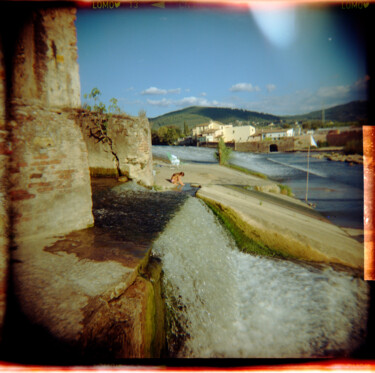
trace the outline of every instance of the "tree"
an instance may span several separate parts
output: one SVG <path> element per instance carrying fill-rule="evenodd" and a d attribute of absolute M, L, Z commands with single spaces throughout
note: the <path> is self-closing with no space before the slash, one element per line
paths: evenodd
<path fill-rule="evenodd" d="M 105 113 L 107 110 L 104 103 L 100 101 L 98 102 L 99 97 L 101 93 L 99 89 L 95 87 L 96 88 L 93 88 L 89 94 L 84 94 L 84 98 L 86 99 L 93 100 L 93 106 L 90 105 L 86 102 L 84 103 L 83 108 L 87 109 L 87 110 L 96 112 Z"/>
<path fill-rule="evenodd" d="M 224 141 L 223 138 L 220 138 L 217 148 L 218 150 L 215 154 L 216 159 L 218 159 L 220 165 L 224 165 L 227 164 L 231 155 L 232 149 L 231 149 L 227 147 L 226 146 Z"/>
<path fill-rule="evenodd" d="M 178 139 L 181 135 L 181 130 L 178 128 L 174 126 L 163 126 L 158 129 L 153 138 L 153 143 L 156 144 L 160 144 L 171 145 L 175 144 Z"/>
<path fill-rule="evenodd" d="M 184 122 L 184 135 L 187 136 L 189 135 L 189 128 L 185 121 Z"/>

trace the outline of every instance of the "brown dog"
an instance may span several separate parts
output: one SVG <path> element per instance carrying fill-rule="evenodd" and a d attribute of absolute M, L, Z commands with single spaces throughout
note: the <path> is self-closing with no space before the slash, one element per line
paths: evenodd
<path fill-rule="evenodd" d="M 182 182 L 181 178 L 184 176 L 184 172 L 180 172 L 178 173 L 174 173 L 172 176 L 170 180 L 171 182 L 172 183 L 176 185 L 183 185 L 181 186 L 186 185 Z"/>

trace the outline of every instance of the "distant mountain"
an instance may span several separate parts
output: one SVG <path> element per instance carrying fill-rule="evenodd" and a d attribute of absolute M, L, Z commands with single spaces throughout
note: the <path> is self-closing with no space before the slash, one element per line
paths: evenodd
<path fill-rule="evenodd" d="M 326 121 L 347 122 L 352 122 L 356 121 L 365 120 L 368 118 L 368 101 L 353 101 L 348 103 L 324 109 L 324 116 Z M 322 120 L 322 110 L 318 110 L 306 114 L 290 116 L 284 116 L 283 119 L 288 120 L 288 119 L 297 120 Z"/>
<path fill-rule="evenodd" d="M 239 109 L 222 108 L 212 107 L 205 107 L 193 106 L 172 112 L 153 118 L 148 118 L 153 125 L 153 129 L 158 129 L 159 127 L 173 125 L 182 129 L 185 123 L 191 128 L 204 123 L 209 123 L 211 119 L 225 124 L 237 121 L 254 122 L 252 121 L 268 123 L 274 121 L 279 121 L 280 117 L 269 114 L 267 114 Z"/>
<path fill-rule="evenodd" d="M 256 122 L 261 125 L 265 125 L 271 122 L 277 123 L 281 120 L 288 121 L 295 121 L 322 120 L 322 112 L 321 110 L 299 115 L 289 116 L 280 116 L 239 109 L 208 107 L 193 106 L 172 112 L 153 118 L 148 118 L 152 124 L 153 129 L 158 129 L 159 127 L 172 125 L 183 129 L 185 122 L 191 129 L 197 125 L 207 123 L 211 120 L 217 121 L 225 124 L 239 121 L 247 123 Z M 340 105 L 325 109 L 325 120 L 337 122 L 350 122 L 368 119 L 368 101 L 354 101 L 346 104 Z"/>

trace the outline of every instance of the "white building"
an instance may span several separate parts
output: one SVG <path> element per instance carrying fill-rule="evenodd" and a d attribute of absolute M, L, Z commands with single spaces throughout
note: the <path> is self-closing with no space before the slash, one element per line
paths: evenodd
<path fill-rule="evenodd" d="M 294 136 L 294 132 L 293 128 L 288 128 L 290 129 L 280 129 L 264 130 L 260 132 L 261 138 L 261 140 L 266 140 L 268 139 L 273 140 L 277 140 L 284 137 L 290 137 Z"/>
<path fill-rule="evenodd" d="M 250 141 L 250 137 L 254 134 L 255 134 L 255 127 L 254 127 L 250 125 L 246 125 L 248 126 L 243 126 L 224 128 L 223 133 L 224 141 L 227 142 L 236 142 L 234 143 L 246 142 Z"/>
<path fill-rule="evenodd" d="M 198 126 L 193 129 L 193 135 L 197 137 L 199 142 L 199 138 L 205 138 L 205 141 L 210 142 L 218 142 L 220 138 L 223 138 L 224 142 L 245 142 L 250 141 L 250 136 L 255 133 L 255 127 L 251 126 L 252 125 L 234 127 L 230 124 L 226 125 L 218 122 L 211 121 L 210 123 Z"/>

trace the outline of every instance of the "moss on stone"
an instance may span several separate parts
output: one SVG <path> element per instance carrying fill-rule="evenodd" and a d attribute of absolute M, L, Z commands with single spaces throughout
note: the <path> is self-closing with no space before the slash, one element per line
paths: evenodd
<path fill-rule="evenodd" d="M 244 168 L 243 167 L 231 164 L 227 164 L 223 166 L 230 168 L 246 174 L 260 178 L 266 180 L 268 180 L 268 176 L 259 172 L 254 171 Z"/>
<path fill-rule="evenodd" d="M 163 356 L 165 353 L 166 342 L 165 323 L 165 305 L 162 296 L 162 287 L 161 283 L 162 279 L 162 266 L 160 260 L 151 257 L 143 275 L 148 281 L 148 282 L 152 288 L 149 292 L 147 304 L 147 309 L 145 317 L 145 341 L 149 346 L 149 351 L 150 357 L 158 358 Z"/>
<path fill-rule="evenodd" d="M 93 177 L 112 177 L 117 178 L 119 177 L 118 172 L 116 168 L 108 168 L 94 167 L 90 167 L 90 176 Z"/>
<path fill-rule="evenodd" d="M 202 198 L 207 205 L 219 219 L 219 220 L 232 235 L 239 249 L 243 252 L 278 258 L 292 258 L 293 256 L 275 249 L 263 243 L 259 235 L 255 231 L 251 232 L 247 230 L 242 229 L 237 219 L 229 211 L 224 209 L 220 204 L 214 202 L 214 201 Z"/>

